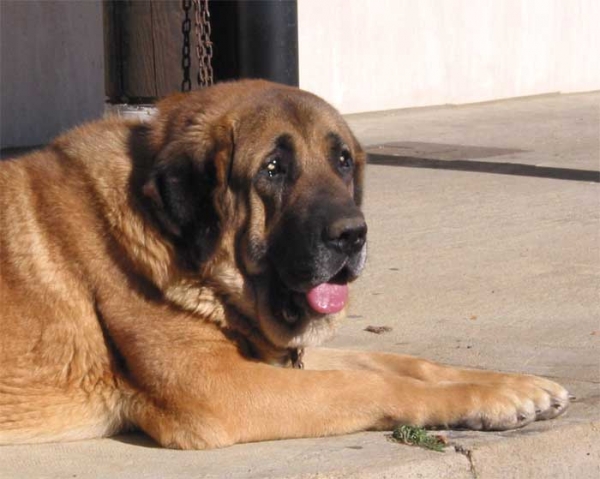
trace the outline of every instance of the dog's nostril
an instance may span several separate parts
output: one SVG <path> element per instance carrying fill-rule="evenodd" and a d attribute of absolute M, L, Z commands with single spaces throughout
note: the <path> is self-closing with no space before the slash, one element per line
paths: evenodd
<path fill-rule="evenodd" d="M 357 253 L 365 245 L 367 230 L 367 225 L 362 217 L 346 218 L 333 222 L 326 230 L 326 241 L 329 246 L 339 250 L 347 254 Z"/>
<path fill-rule="evenodd" d="M 362 246 L 364 242 L 365 238 L 365 228 L 354 228 L 352 229 L 347 229 L 339 236 L 338 241 L 344 244 L 349 246 L 358 245 Z"/>

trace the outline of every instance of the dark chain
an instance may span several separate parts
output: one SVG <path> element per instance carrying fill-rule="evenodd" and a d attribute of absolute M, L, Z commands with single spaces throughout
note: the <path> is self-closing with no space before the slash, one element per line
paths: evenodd
<path fill-rule="evenodd" d="M 191 22 L 190 13 L 192 2 L 192 0 L 182 0 L 182 5 L 185 15 L 182 25 L 183 42 L 182 53 L 182 58 L 183 80 L 181 86 L 181 91 L 186 92 L 191 90 L 191 81 L 190 72 L 191 66 L 190 43 L 190 36 L 192 23 Z"/>
<path fill-rule="evenodd" d="M 193 0 L 195 12 L 196 48 L 199 66 L 199 70 L 197 78 L 198 84 L 202 87 L 213 85 L 213 70 L 212 66 L 213 46 L 210 38 L 211 32 L 210 15 L 208 5 L 208 0 Z"/>

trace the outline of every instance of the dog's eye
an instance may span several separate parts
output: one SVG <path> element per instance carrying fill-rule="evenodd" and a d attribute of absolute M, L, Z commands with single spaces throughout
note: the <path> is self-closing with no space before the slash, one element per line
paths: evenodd
<path fill-rule="evenodd" d="M 353 160 L 349 152 L 347 151 L 342 151 L 338 159 L 338 165 L 340 169 L 345 170 L 351 169 L 353 166 Z"/>
<path fill-rule="evenodd" d="M 271 178 L 281 175 L 285 173 L 282 163 L 278 158 L 273 158 L 266 164 L 265 168 L 268 175 Z"/>

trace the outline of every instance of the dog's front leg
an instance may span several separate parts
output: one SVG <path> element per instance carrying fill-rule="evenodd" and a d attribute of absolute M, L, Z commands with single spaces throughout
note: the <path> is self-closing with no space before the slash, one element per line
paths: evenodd
<path fill-rule="evenodd" d="M 362 370 L 333 370 L 317 371 L 284 369 L 245 359 L 232 348 L 226 346 L 212 351 L 210 355 L 187 350 L 186 356 L 173 357 L 171 374 L 151 379 L 147 392 L 137 395 L 130 408 L 131 420 L 165 447 L 204 448 L 220 447 L 236 443 L 289 438 L 336 435 L 364 430 L 390 429 L 399 423 L 425 426 L 459 426 L 477 429 L 507 429 L 521 426 L 536 418 L 535 399 L 542 391 L 532 386 L 515 388 L 494 384 L 449 382 L 433 383 L 386 372 Z"/>
<path fill-rule="evenodd" d="M 508 393 L 512 390 L 519 394 L 529 396 L 529 400 L 535 405 L 536 419 L 549 419 L 560 415 L 568 408 L 570 395 L 567 390 L 555 382 L 538 376 L 454 367 L 407 355 L 375 352 L 341 350 L 322 348 L 307 348 L 304 357 L 304 364 L 307 369 L 322 370 L 360 370 L 381 371 L 432 383 L 448 383 L 479 384 L 497 388 L 499 393 Z"/>

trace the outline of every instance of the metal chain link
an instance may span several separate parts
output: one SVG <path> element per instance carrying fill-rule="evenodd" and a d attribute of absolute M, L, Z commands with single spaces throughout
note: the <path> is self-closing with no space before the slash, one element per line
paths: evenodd
<path fill-rule="evenodd" d="M 195 13 L 196 49 L 199 65 L 199 69 L 197 78 L 199 86 L 204 87 L 214 84 L 213 74 L 212 60 L 213 54 L 213 46 L 210 38 L 211 32 L 210 15 L 208 5 L 208 0 L 193 0 Z"/>
<path fill-rule="evenodd" d="M 190 70 L 191 66 L 190 43 L 191 23 L 190 12 L 192 4 L 192 0 L 182 0 L 182 5 L 185 15 L 182 25 L 183 42 L 182 53 L 182 58 L 183 80 L 181 86 L 181 91 L 186 92 L 191 90 L 191 83 Z"/>

